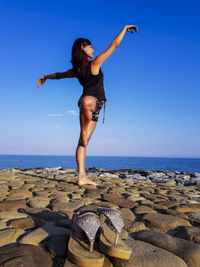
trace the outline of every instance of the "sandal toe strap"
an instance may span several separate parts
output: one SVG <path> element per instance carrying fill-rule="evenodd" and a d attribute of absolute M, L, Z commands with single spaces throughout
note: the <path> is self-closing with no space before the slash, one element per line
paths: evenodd
<path fill-rule="evenodd" d="M 95 214 L 91 212 L 88 212 L 81 215 L 75 217 L 74 222 L 75 223 L 82 229 L 90 240 L 94 240 L 98 229 L 100 226 L 100 222 L 99 217 Z"/>
<path fill-rule="evenodd" d="M 99 214 L 103 214 L 110 220 L 113 225 L 115 229 L 118 233 L 122 233 L 121 232 L 124 226 L 124 222 L 122 216 L 121 217 L 121 213 L 118 209 L 112 208 L 99 208 L 98 211 Z"/>

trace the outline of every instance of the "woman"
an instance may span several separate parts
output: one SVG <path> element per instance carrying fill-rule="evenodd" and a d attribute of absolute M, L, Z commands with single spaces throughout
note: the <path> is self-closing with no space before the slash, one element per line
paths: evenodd
<path fill-rule="evenodd" d="M 119 45 L 122 40 L 124 36 L 126 31 L 133 33 L 130 29 L 134 29 L 138 33 L 138 27 L 134 25 L 125 25 L 121 31 L 114 39 L 111 44 L 104 52 L 100 54 L 92 61 L 94 51 L 92 47 L 91 42 L 87 39 L 82 38 L 78 38 L 74 43 L 72 49 L 72 57 L 71 61 L 73 68 L 65 72 L 57 73 L 46 75 L 38 79 L 37 83 L 39 87 L 45 83 L 46 79 L 76 78 L 78 79 L 80 83 L 83 87 L 83 93 L 78 101 L 78 105 L 80 109 L 80 128 L 81 126 L 80 136 L 78 144 L 76 151 L 76 158 L 78 169 L 78 185 L 82 186 L 87 184 L 98 185 L 98 184 L 88 178 L 85 171 L 86 148 L 93 132 L 94 132 L 98 119 L 99 113 L 103 105 L 105 106 L 106 99 L 103 84 L 103 74 L 101 70 L 101 66 L 110 56 Z"/>

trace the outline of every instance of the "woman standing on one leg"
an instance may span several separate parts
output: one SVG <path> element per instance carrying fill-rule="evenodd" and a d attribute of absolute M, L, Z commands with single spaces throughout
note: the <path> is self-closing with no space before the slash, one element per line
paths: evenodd
<path fill-rule="evenodd" d="M 105 106 L 106 101 L 103 83 L 103 74 L 101 70 L 101 66 L 110 56 L 119 45 L 123 38 L 126 31 L 132 33 L 131 28 L 138 32 L 137 26 L 133 25 L 126 25 L 121 31 L 114 39 L 111 44 L 104 52 L 100 54 L 92 61 L 94 51 L 92 47 L 91 43 L 88 39 L 80 38 L 76 39 L 73 45 L 72 50 L 72 57 L 71 61 L 73 68 L 65 72 L 59 72 L 41 77 L 37 82 L 39 88 L 41 84 L 42 86 L 47 79 L 76 78 L 77 78 L 83 87 L 83 93 L 78 101 L 78 105 L 80 109 L 80 125 L 81 129 L 80 134 L 78 145 L 76 151 L 76 158 L 78 169 L 78 185 L 81 186 L 87 184 L 98 185 L 88 178 L 85 171 L 86 149 L 91 136 L 95 129 L 98 119 L 99 113 L 103 105 Z"/>

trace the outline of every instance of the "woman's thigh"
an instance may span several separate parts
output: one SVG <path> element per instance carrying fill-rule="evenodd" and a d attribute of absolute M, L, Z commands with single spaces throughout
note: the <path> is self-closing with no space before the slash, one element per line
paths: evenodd
<path fill-rule="evenodd" d="M 80 108 L 80 124 L 81 128 L 80 139 L 83 143 L 88 143 L 90 139 L 92 134 L 94 131 L 98 122 L 91 120 L 88 121 L 87 114 L 89 110 L 91 113 L 91 118 L 92 116 L 92 111 L 93 113 L 96 107 L 96 98 L 92 96 L 85 96 L 83 100 L 82 101 Z M 85 101 L 86 103 L 83 102 Z"/>
<path fill-rule="evenodd" d="M 89 109 L 91 112 L 95 112 L 94 111 L 96 107 L 96 103 L 97 103 L 96 97 L 92 96 L 86 96 L 82 97 L 82 98 L 80 106 L 80 112 L 85 113 L 86 110 L 86 113 Z"/>

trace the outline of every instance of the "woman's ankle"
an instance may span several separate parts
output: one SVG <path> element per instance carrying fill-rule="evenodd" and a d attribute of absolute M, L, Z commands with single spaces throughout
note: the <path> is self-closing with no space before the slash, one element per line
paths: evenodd
<path fill-rule="evenodd" d="M 80 170 L 82 171 L 78 171 L 78 176 L 86 176 L 86 171 L 84 170 Z"/>

